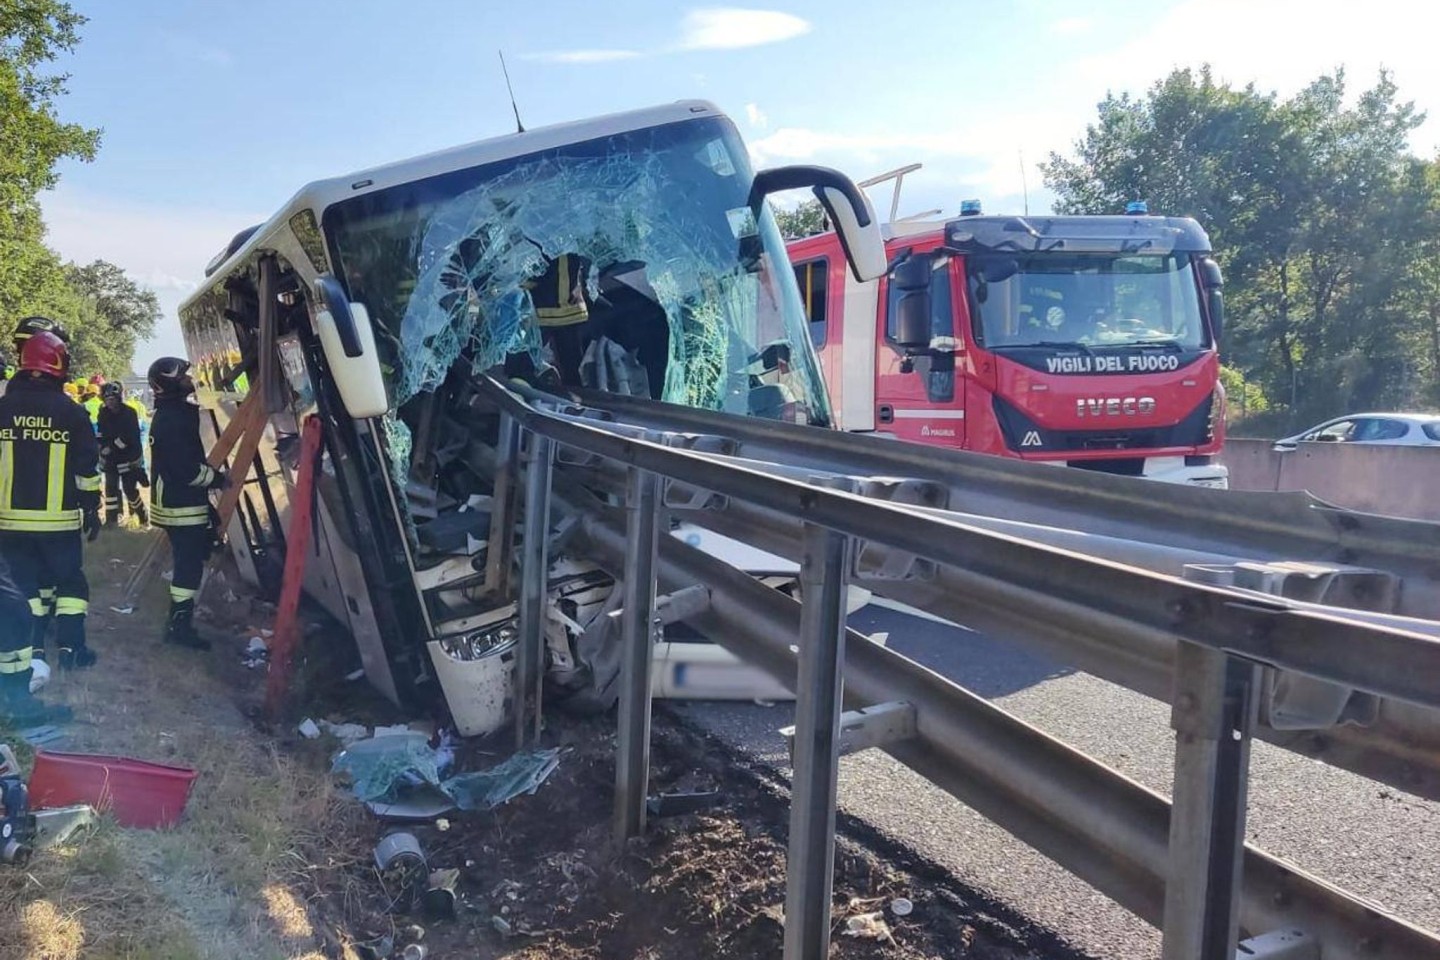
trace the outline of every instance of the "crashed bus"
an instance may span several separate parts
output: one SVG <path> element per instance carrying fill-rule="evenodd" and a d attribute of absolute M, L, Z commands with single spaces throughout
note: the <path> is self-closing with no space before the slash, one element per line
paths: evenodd
<path fill-rule="evenodd" d="M 498 419 L 475 405 L 477 379 L 487 376 L 558 389 L 599 388 L 709 410 L 831 427 L 832 414 L 785 246 L 764 198 L 776 191 L 810 186 L 833 216 L 855 275 L 870 280 L 884 271 L 883 244 L 869 203 L 847 178 L 820 167 L 786 167 L 755 173 L 733 123 L 710 103 L 681 103 L 512 134 L 305 186 L 267 223 L 239 233 L 207 267 L 205 283 L 181 307 L 181 324 L 202 400 L 217 433 L 252 389 L 261 391 L 268 422 L 264 442 L 227 535 L 242 576 L 273 591 L 281 575 L 289 497 L 298 470 L 300 426 L 312 415 L 323 423 L 322 462 L 316 474 L 315 543 L 305 567 L 305 589 L 354 637 L 368 680 L 391 701 L 411 708 L 470 695 L 467 688 L 486 684 L 491 719 L 497 718 L 501 667 L 472 682 L 469 664 L 503 662 L 515 639 L 514 599 L 483 590 Z M 546 628 L 551 670 L 573 688 L 594 682 L 574 648 L 587 623 L 613 607 L 613 581 L 578 558 L 567 558 L 551 569 L 551 616 Z"/>

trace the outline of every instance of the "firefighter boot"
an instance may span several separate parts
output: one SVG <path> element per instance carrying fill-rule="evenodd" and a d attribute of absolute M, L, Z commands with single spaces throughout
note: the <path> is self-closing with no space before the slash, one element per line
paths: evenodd
<path fill-rule="evenodd" d="M 168 643 L 199 650 L 208 650 L 211 644 L 196 632 L 193 623 L 194 599 L 176 601 L 172 600 L 164 641 Z"/>
<path fill-rule="evenodd" d="M 87 646 L 85 634 L 85 616 L 78 614 L 68 614 L 56 617 L 56 637 L 59 654 L 58 666 L 64 671 L 89 668 L 98 661 L 98 655 Z"/>
<path fill-rule="evenodd" d="M 31 670 L 27 669 L 17 673 L 0 675 L 0 720 L 13 728 L 20 729 L 41 725 L 68 721 L 72 716 L 71 708 L 61 705 L 48 705 L 30 692 Z"/>
<path fill-rule="evenodd" d="M 143 498 L 138 497 L 128 502 L 130 513 L 132 517 L 136 519 L 140 527 L 145 528 L 149 526 L 149 520 L 147 507 Z"/>

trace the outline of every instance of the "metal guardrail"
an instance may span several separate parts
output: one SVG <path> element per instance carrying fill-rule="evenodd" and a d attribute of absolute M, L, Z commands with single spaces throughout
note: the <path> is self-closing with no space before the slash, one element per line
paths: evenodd
<path fill-rule="evenodd" d="M 638 674 L 648 652 L 655 601 L 650 570 L 666 590 L 704 583 L 711 602 L 689 622 L 796 690 L 795 770 L 786 928 L 786 958 L 823 958 L 829 938 L 830 877 L 842 664 L 845 700 L 856 705 L 904 703 L 915 711 L 915 735 L 883 748 L 1139 915 L 1164 927 L 1165 959 L 1234 957 L 1237 932 L 1303 931 L 1287 953 L 1334 959 L 1440 957 L 1439 939 L 1243 843 L 1246 775 L 1260 664 L 1431 709 L 1440 706 L 1440 643 L 1406 623 L 1219 587 L 1092 557 L 847 491 L 835 477 L 812 484 L 682 448 L 687 437 L 634 437 L 632 429 L 535 409 L 492 382 L 481 393 L 502 412 L 502 438 L 518 423 L 529 442 L 524 580 L 545 576 L 533 540 L 551 499 L 549 444 L 622 465 L 627 469 L 628 529 L 578 481 L 593 471 L 557 470 L 553 487 L 565 513 L 576 518 L 589 553 L 627 582 L 621 741 L 617 778 L 617 830 L 622 837 L 643 828 L 649 678 Z M 920 666 L 843 628 L 843 591 L 860 555 L 876 543 L 958 576 L 989 605 L 1069 618 L 1069 638 L 1086 640 L 1122 628 L 1133 638 L 1172 652 L 1177 745 L 1174 805 Z M 665 479 L 662 507 L 693 510 L 725 497 L 717 517 L 742 506 L 796 518 L 803 524 L 802 605 L 668 537 L 658 538 L 640 519 L 658 477 Z"/>
<path fill-rule="evenodd" d="M 627 429 L 690 433 L 702 447 L 722 429 L 727 452 L 764 471 L 851 473 L 866 471 L 894 480 L 875 484 L 875 495 L 908 498 L 915 510 L 949 504 L 949 516 L 965 523 L 1150 570 L 1182 576 L 1187 566 L 1291 561 L 1378 569 L 1395 578 L 1392 609 L 1432 621 L 1440 618 L 1440 525 L 1338 510 L 1303 494 L 1251 494 L 1167 486 L 1160 497 L 1151 481 L 1096 476 L 866 437 L 723 415 L 629 398 L 591 395 L 598 409 L 622 418 Z M 1076 635 L 1066 609 L 984 601 L 971 572 L 941 566 L 924 577 L 874 579 L 865 585 L 880 595 L 915 606 L 1163 701 L 1171 700 L 1176 644 L 1171 637 L 1118 622 L 1109 630 Z M 1440 713 L 1383 698 L 1365 726 L 1326 724 L 1309 729 L 1277 729 L 1263 722 L 1255 732 L 1263 740 L 1430 799 L 1440 799 Z M 791 515 L 733 502 L 725 510 L 706 512 L 703 525 L 789 559 L 798 559 L 799 522 Z M 1356 605 L 1366 598 L 1351 596 L 1331 601 Z"/>

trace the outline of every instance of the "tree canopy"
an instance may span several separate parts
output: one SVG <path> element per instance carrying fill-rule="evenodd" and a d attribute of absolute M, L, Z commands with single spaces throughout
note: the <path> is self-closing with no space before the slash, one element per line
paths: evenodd
<path fill-rule="evenodd" d="M 0 0 L 0 335 L 22 317 L 36 313 L 53 318 L 71 333 L 74 369 L 113 377 L 128 374 L 137 340 L 150 336 L 160 311 L 154 294 L 143 290 L 114 265 L 99 261 L 84 267 L 66 263 L 47 245 L 38 195 L 58 183 L 58 165 L 66 159 L 93 160 L 100 144 L 100 131 L 61 120 L 57 106 L 65 94 L 68 76 L 52 69 L 57 57 L 74 49 L 84 18 L 60 0 Z M 0 352 L 8 351 L 8 336 L 0 336 Z"/>
<path fill-rule="evenodd" d="M 1228 323 L 1222 355 L 1244 380 L 1231 379 L 1232 404 L 1235 385 L 1256 404 L 1240 403 L 1241 413 L 1266 413 L 1260 424 L 1283 428 L 1357 410 L 1436 407 L 1440 396 L 1440 167 L 1408 152 L 1409 135 L 1425 118 L 1400 96 L 1388 73 L 1351 100 L 1343 71 L 1321 76 L 1288 100 L 1250 86 L 1236 88 L 1216 80 L 1208 69 L 1174 71 L 1141 97 L 1107 96 L 1072 155 L 1052 154 L 1042 171 L 1062 213 L 1120 213 L 1129 199 L 1146 199 L 1152 212 L 1194 216 L 1207 230 L 1226 274 Z"/>

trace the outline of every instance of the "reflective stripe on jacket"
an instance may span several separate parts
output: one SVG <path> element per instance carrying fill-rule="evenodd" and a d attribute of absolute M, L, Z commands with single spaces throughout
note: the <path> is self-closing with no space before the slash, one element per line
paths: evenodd
<path fill-rule="evenodd" d="M 199 430 L 199 408 L 183 399 L 157 399 L 150 429 L 151 466 L 153 474 L 151 494 L 151 520 L 155 525 L 164 527 L 201 526 L 208 524 L 210 507 L 209 488 L 215 477 L 215 471 L 207 464 Z"/>
<path fill-rule="evenodd" d="M 86 413 L 66 397 L 59 382 L 46 377 L 21 377 L 12 382 L 0 402 L 0 530 L 35 532 L 80 530 L 85 510 L 99 510 L 98 444 Z"/>

